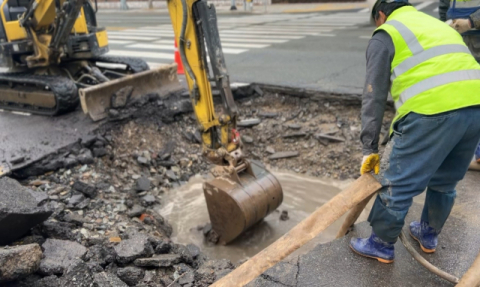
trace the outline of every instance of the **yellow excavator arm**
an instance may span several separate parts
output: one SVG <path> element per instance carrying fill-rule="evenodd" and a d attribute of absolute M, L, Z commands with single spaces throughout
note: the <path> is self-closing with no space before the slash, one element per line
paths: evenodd
<path fill-rule="evenodd" d="M 228 75 L 215 75 L 219 79 L 214 79 L 217 83 L 217 87 L 221 89 L 218 84 L 226 83 L 226 89 L 221 90 L 222 98 L 229 97 L 220 116 L 216 115 L 213 101 L 212 92 L 209 79 L 208 68 L 205 45 L 212 44 L 212 39 L 201 37 L 199 34 L 203 33 L 201 23 L 195 23 L 193 15 L 193 8 L 195 3 L 201 1 L 195 0 L 188 0 L 180 1 L 170 0 L 168 5 L 176 40 L 179 46 L 179 50 L 186 73 L 186 77 L 196 117 L 201 127 L 204 152 L 211 161 L 218 163 L 229 153 L 239 148 L 240 144 L 239 138 L 235 137 L 236 119 L 236 107 L 230 89 L 228 81 Z M 226 71 L 221 48 L 219 41 L 216 51 L 211 51 L 217 53 L 216 58 L 221 58 L 224 70 Z M 212 66 L 218 63 L 212 62 Z M 211 67 L 214 70 L 219 67 Z M 216 36 L 218 39 L 218 31 Z"/>
<path fill-rule="evenodd" d="M 213 230 L 219 235 L 220 242 L 225 244 L 233 240 L 246 230 L 261 220 L 279 206 L 283 199 L 282 189 L 277 179 L 271 174 L 259 163 L 248 160 L 243 156 L 241 139 L 236 129 L 236 124 L 238 112 L 230 87 L 229 78 L 222 49 L 218 30 L 216 13 L 213 5 L 208 5 L 206 0 L 167 0 L 172 23 L 182 62 L 184 67 L 191 100 L 202 136 L 203 144 L 203 153 L 210 161 L 216 165 L 212 170 L 214 178 L 204 183 L 204 193 Z M 222 104 L 215 107 L 210 82 L 215 82 L 216 86 L 220 93 Z"/>

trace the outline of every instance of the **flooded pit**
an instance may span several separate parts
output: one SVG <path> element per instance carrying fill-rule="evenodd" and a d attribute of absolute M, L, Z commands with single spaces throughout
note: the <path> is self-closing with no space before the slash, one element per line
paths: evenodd
<path fill-rule="evenodd" d="M 202 231 L 196 228 L 210 222 L 202 188 L 203 178 L 199 176 L 194 177 L 185 185 L 175 190 L 172 190 L 162 196 L 162 207 L 159 211 L 173 227 L 172 241 L 183 244 L 193 243 L 200 247 L 203 252 L 212 259 L 228 259 L 235 263 L 241 260 L 251 257 L 272 243 L 346 187 L 351 181 L 339 181 L 305 176 L 289 172 L 273 172 L 283 186 L 284 198 L 283 203 L 278 209 L 227 246 L 214 245 L 205 241 Z M 315 239 L 315 243 L 321 243 L 331 241 L 335 236 L 342 223 L 341 218 Z M 280 215 L 283 210 L 288 211 L 289 219 L 285 221 L 280 220 Z"/>

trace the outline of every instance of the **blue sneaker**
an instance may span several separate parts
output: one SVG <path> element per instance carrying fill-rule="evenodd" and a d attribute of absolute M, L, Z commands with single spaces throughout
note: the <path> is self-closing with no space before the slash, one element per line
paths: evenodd
<path fill-rule="evenodd" d="M 392 263 L 394 259 L 394 242 L 386 242 L 381 239 L 372 231 L 371 237 L 367 238 L 352 238 L 350 245 L 351 249 L 356 253 L 362 256 L 371 258 L 376 259 L 380 262 L 385 263 Z"/>
<path fill-rule="evenodd" d="M 436 249 L 438 242 L 438 236 L 439 232 L 429 226 L 426 222 L 421 222 L 415 221 L 410 224 L 410 234 L 412 238 L 419 242 L 421 248 L 423 252 L 428 253 L 434 253 Z"/>

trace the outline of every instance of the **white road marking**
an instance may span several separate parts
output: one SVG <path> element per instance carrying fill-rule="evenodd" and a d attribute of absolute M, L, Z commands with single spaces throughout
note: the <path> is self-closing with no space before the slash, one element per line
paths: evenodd
<path fill-rule="evenodd" d="M 368 8 L 364 8 L 366 9 L 363 9 L 357 12 L 360 13 L 366 13 L 370 11 L 370 9 Z"/>
<path fill-rule="evenodd" d="M 126 40 L 145 41 L 152 41 L 160 39 L 162 37 L 144 37 L 130 36 L 112 35 L 108 35 L 108 39 L 117 40 Z"/>
<path fill-rule="evenodd" d="M 151 44 L 147 43 L 140 43 L 138 44 L 128 45 L 127 48 L 145 49 L 156 50 L 174 50 L 174 45 Z M 224 54 L 238 54 L 248 51 L 244 49 L 241 49 L 223 48 L 222 51 L 223 49 Z"/>
<path fill-rule="evenodd" d="M 133 43 L 132 41 L 116 40 L 111 40 L 109 36 L 108 39 L 109 37 L 108 42 L 110 44 L 116 44 L 123 45 Z"/>
<path fill-rule="evenodd" d="M 168 59 L 173 60 L 174 58 L 174 54 L 172 53 L 151 52 L 141 51 L 137 51 L 117 50 L 110 50 L 108 54 L 107 55 L 123 56 L 132 57 L 148 58 L 157 59 Z"/>

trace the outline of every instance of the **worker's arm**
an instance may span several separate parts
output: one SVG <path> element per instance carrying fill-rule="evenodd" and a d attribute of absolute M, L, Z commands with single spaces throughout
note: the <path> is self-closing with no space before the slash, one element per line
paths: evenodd
<path fill-rule="evenodd" d="M 471 23 L 473 25 L 472 27 L 476 29 L 480 29 L 480 9 L 470 15 Z"/>
<path fill-rule="evenodd" d="M 366 74 L 366 79 L 363 94 L 361 116 L 362 122 L 361 141 L 363 145 L 363 155 L 369 155 L 374 153 L 378 153 L 378 146 L 380 133 L 389 90 L 390 88 L 391 63 L 393 59 L 395 51 L 391 38 L 385 31 L 378 31 L 372 38 L 369 43 L 366 54 L 367 65 Z"/>

